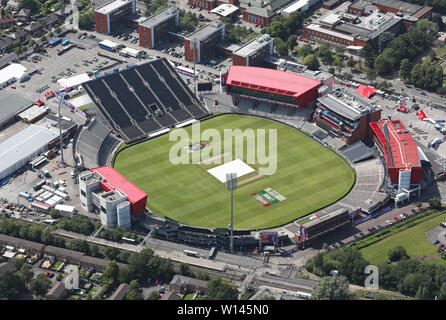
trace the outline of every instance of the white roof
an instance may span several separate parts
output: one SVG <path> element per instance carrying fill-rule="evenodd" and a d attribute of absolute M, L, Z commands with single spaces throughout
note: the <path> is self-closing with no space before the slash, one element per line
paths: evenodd
<path fill-rule="evenodd" d="M 27 68 L 20 64 L 14 63 L 0 70 L 0 84 L 3 84 L 13 79 L 15 80 L 19 80 L 21 79 L 28 74 L 27 72 Z"/>
<path fill-rule="evenodd" d="M 77 209 L 73 206 L 71 206 L 58 204 L 58 205 L 55 206 L 55 209 L 58 210 L 68 212 L 73 212 Z"/>
<path fill-rule="evenodd" d="M 112 2 L 96 10 L 96 12 L 103 14 L 106 14 L 111 12 L 127 4 L 130 1 L 117 0 Z"/>
<path fill-rule="evenodd" d="M 138 50 L 128 47 L 125 48 L 120 51 L 125 52 L 127 52 L 132 54 L 136 54 L 140 53 L 140 50 Z"/>
<path fill-rule="evenodd" d="M 0 174 L 13 165 L 19 162 L 23 159 L 30 157 L 43 146 L 47 144 L 58 137 L 58 134 L 44 127 L 32 124 L 31 124 L 24 129 L 13 136 L 5 140 L 0 143 Z"/>
<path fill-rule="evenodd" d="M 99 44 L 109 47 L 113 49 L 117 48 L 118 46 L 118 44 L 109 40 L 104 40 L 100 42 L 99 43 Z"/>
<path fill-rule="evenodd" d="M 223 4 L 211 10 L 210 13 L 214 13 L 219 15 L 225 17 L 237 11 L 238 9 L 238 7 L 231 4 Z"/>
<path fill-rule="evenodd" d="M 308 5 L 310 1 L 308 0 L 301 0 L 294 2 L 280 12 L 282 12 L 288 14 L 292 13 L 301 9 Z"/>
<path fill-rule="evenodd" d="M 63 87 L 63 88 L 74 87 L 79 85 L 90 80 L 91 80 L 87 73 L 83 73 L 73 77 L 68 78 L 64 78 L 60 79 L 57 81 L 59 85 Z"/>

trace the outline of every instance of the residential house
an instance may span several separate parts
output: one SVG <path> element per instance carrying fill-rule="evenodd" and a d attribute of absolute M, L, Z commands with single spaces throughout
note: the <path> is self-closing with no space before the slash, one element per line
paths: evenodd
<path fill-rule="evenodd" d="M 169 292 L 163 295 L 160 300 L 182 300 L 181 296 L 174 292 L 170 291 Z"/>
<path fill-rule="evenodd" d="M 0 40 L 0 52 L 4 53 L 9 52 L 11 51 L 13 47 L 13 43 L 14 41 L 10 38 L 7 37 Z"/>
<path fill-rule="evenodd" d="M 122 300 L 124 299 L 129 288 L 129 285 L 125 283 L 122 283 L 115 291 L 109 299 L 110 300 Z"/>
<path fill-rule="evenodd" d="M 62 300 L 65 296 L 67 292 L 67 290 L 64 281 L 56 281 L 52 288 L 49 290 L 45 297 L 47 301 L 48 300 Z"/>
<path fill-rule="evenodd" d="M 28 35 L 28 33 L 23 30 L 19 30 L 10 34 L 8 34 L 9 37 L 14 40 L 25 40 Z"/>
<path fill-rule="evenodd" d="M 7 3 L 7 7 L 12 9 L 13 10 L 18 11 L 19 9 L 19 1 L 15 0 L 9 0 Z"/>
<path fill-rule="evenodd" d="M 53 28 L 56 23 L 59 19 L 57 15 L 54 13 L 52 13 L 41 19 L 41 22 L 46 29 L 49 30 Z"/>
<path fill-rule="evenodd" d="M 24 29 L 28 34 L 33 35 L 36 33 L 41 31 L 42 29 L 42 24 L 38 22 L 32 22 L 32 23 L 25 27 Z"/>
<path fill-rule="evenodd" d="M 185 294 L 189 292 L 193 292 L 197 291 L 201 293 L 207 293 L 208 290 L 207 281 L 201 280 L 196 279 L 180 275 L 175 275 L 170 283 L 170 287 L 171 291 L 176 293 Z"/>
<path fill-rule="evenodd" d="M 16 250 L 23 249 L 30 255 L 37 255 L 40 259 L 42 256 L 46 245 L 43 244 L 26 240 L 9 236 L 8 235 L 0 234 L 0 245 L 5 245 L 13 246 Z M 17 58 L 17 55 L 13 54 L 7 56 L 9 60 L 9 56 Z M 0 62 L 0 69 L 2 66 L 2 61 L 6 61 L 4 57 Z"/>
<path fill-rule="evenodd" d="M 7 28 L 12 25 L 14 24 L 14 18 L 12 17 L 13 16 L 8 15 L 0 17 L 0 28 Z"/>
<path fill-rule="evenodd" d="M 22 22 L 28 22 L 30 18 L 31 12 L 31 10 L 29 9 L 24 8 L 20 10 L 17 15 L 17 19 Z"/>

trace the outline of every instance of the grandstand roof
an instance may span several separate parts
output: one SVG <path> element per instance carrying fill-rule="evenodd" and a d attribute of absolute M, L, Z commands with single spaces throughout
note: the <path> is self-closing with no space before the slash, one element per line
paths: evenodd
<path fill-rule="evenodd" d="M 402 168 L 421 167 L 419 155 L 416 142 L 400 120 L 382 120 L 379 122 L 370 123 L 370 126 L 377 137 L 380 141 L 384 148 L 388 148 L 390 145 L 390 155 L 392 159 L 387 159 L 386 150 L 383 151 L 385 155 L 387 167 Z M 388 140 L 386 137 L 386 132 L 384 128 L 384 123 L 387 123 L 388 133 Z"/>
<path fill-rule="evenodd" d="M 321 82 L 298 74 L 266 68 L 242 66 L 235 66 L 230 66 L 227 81 L 227 85 L 231 85 L 253 89 L 261 91 L 271 92 L 288 96 L 292 96 L 296 97 L 310 90 L 318 87 L 322 84 Z"/>
<path fill-rule="evenodd" d="M 93 172 L 97 172 L 106 180 L 102 183 L 109 186 L 111 190 L 119 189 L 120 190 L 127 195 L 129 202 L 134 203 L 138 202 L 148 195 L 140 189 L 131 182 L 117 171 L 110 166 L 104 166 L 95 168 L 89 170 Z"/>

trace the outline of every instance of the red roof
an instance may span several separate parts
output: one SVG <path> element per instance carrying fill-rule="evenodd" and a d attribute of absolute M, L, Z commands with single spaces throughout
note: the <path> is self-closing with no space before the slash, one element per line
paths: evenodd
<path fill-rule="evenodd" d="M 383 120 L 379 122 L 369 123 L 372 129 L 385 148 L 390 144 L 390 151 L 392 159 L 386 159 L 386 165 L 389 167 L 398 168 L 404 168 L 421 167 L 417 146 L 416 142 L 400 120 Z M 386 139 L 384 132 L 383 126 L 386 121 L 388 124 L 389 140 Z M 387 158 L 387 155 L 384 156 Z"/>
<path fill-rule="evenodd" d="M 292 96 L 296 97 L 304 93 L 319 87 L 322 83 L 316 80 L 297 74 L 289 72 L 266 68 L 243 66 L 237 66 L 231 65 L 229 69 L 226 85 L 231 85 L 248 88 L 256 90 L 270 92 L 288 96 Z"/>
<path fill-rule="evenodd" d="M 148 196 L 147 194 L 140 189 L 123 176 L 117 171 L 110 166 L 102 166 L 104 167 L 99 167 L 91 169 L 89 171 L 96 172 L 107 180 L 102 184 L 108 186 L 110 190 L 119 189 L 128 196 L 128 202 L 135 203 Z"/>
<path fill-rule="evenodd" d="M 374 93 L 379 90 L 372 87 L 364 85 L 361 84 L 355 91 L 359 93 L 365 97 L 368 98 Z"/>

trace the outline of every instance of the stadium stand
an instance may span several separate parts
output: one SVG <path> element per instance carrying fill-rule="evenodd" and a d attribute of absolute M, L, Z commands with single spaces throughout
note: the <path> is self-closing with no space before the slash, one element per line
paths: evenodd
<path fill-rule="evenodd" d="M 81 157 L 83 166 L 87 168 L 91 168 L 106 165 L 108 157 L 119 142 L 118 138 L 114 136 L 110 129 L 109 129 L 93 118 L 88 125 L 81 130 L 77 143 L 77 152 Z"/>
<path fill-rule="evenodd" d="M 372 150 L 365 145 L 365 144 L 360 141 L 357 142 L 343 147 L 342 148 L 338 150 L 345 155 L 351 162 L 356 163 L 374 156 Z"/>
<path fill-rule="evenodd" d="M 193 119 L 198 119 L 209 115 L 208 111 L 204 108 L 166 59 L 164 58 L 154 60 L 144 64 L 94 80 L 84 83 L 83 87 L 95 104 L 102 117 L 98 117 L 99 122 L 105 120 L 107 125 L 127 143 L 141 139 L 156 131 L 171 127 L 182 122 Z"/>

